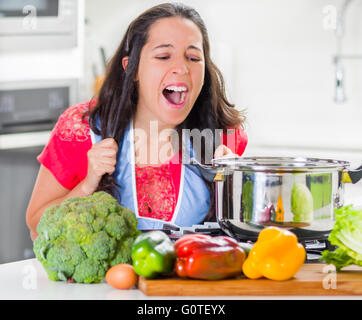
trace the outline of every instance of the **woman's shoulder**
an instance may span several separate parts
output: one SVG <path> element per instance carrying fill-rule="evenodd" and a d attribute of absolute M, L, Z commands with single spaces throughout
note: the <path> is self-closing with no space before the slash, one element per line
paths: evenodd
<path fill-rule="evenodd" d="M 57 135 L 58 138 L 63 141 L 81 142 L 85 141 L 89 139 L 89 127 L 88 114 L 91 109 L 95 106 L 95 101 L 93 100 L 88 101 L 76 104 L 69 107 L 60 115 L 56 124 L 53 131 L 53 134 Z"/>

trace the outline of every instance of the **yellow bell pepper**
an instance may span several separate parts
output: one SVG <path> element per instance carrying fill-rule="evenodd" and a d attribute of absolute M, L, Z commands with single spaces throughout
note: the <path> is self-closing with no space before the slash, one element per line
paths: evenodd
<path fill-rule="evenodd" d="M 296 235 L 288 230 L 275 227 L 267 227 L 260 232 L 256 243 L 255 243 L 250 251 L 248 256 L 243 265 L 242 269 L 245 276 L 251 279 L 257 279 L 263 277 L 274 280 L 286 280 L 293 277 L 304 263 L 306 255 L 306 251 L 302 244 L 298 243 L 298 239 Z"/>

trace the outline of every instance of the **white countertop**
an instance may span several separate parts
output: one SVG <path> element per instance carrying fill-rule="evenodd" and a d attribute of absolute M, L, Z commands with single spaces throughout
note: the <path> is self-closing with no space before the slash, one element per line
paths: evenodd
<path fill-rule="evenodd" d="M 53 281 L 49 280 L 47 275 L 41 264 L 35 259 L 29 259 L 0 265 L 0 299 L 18 299 L 23 300 L 34 299 L 63 300 L 61 299 L 77 300 L 120 299 L 145 299 L 145 295 L 138 290 L 118 290 L 110 286 L 106 283 L 92 284 L 81 284 Z"/>
<path fill-rule="evenodd" d="M 165 296 L 150 296 L 144 295 L 139 289 L 121 290 L 115 289 L 106 283 L 90 284 L 69 283 L 60 281 L 52 281 L 48 279 L 47 275 L 42 266 L 36 259 L 29 259 L 0 265 L 0 300 L 205 300 L 205 302 L 212 300 L 263 300 L 267 299 L 272 300 L 310 300 L 353 299 L 362 300 L 361 296 L 281 296 Z"/>
<path fill-rule="evenodd" d="M 69 283 L 60 281 L 53 281 L 49 280 L 47 275 L 41 264 L 35 259 L 29 259 L 0 265 L 0 300 L 80 300 L 147 300 L 154 299 L 161 300 L 177 299 L 198 300 L 202 299 L 206 300 L 227 299 L 239 299 L 235 297 L 204 297 L 194 296 L 190 297 L 170 296 L 166 297 L 150 296 L 146 296 L 139 289 L 121 290 L 115 289 L 106 283 L 90 284 Z M 243 299 L 248 299 L 248 297 L 243 297 Z"/>

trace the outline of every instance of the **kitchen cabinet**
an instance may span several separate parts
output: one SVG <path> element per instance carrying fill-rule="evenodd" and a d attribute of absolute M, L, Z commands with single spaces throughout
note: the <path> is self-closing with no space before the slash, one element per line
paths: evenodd
<path fill-rule="evenodd" d="M 25 216 L 27 207 L 40 165 L 35 158 L 41 151 L 43 147 L 30 147 L 16 149 L 0 150 L 0 215 L 1 219 L 0 226 L 0 263 L 4 263 L 33 257 L 32 243 L 26 223 Z"/>

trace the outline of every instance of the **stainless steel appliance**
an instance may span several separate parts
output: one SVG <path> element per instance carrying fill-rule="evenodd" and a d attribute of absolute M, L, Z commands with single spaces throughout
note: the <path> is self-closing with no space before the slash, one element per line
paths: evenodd
<path fill-rule="evenodd" d="M 78 29 L 78 0 L 0 0 L 0 51 L 9 50 L 50 49 L 67 48 L 76 47 L 78 39 L 77 35 Z"/>
<path fill-rule="evenodd" d="M 79 84 L 77 79 L 61 79 L 57 80 L 44 80 L 24 81 L 0 82 L 0 134 L 48 130 L 52 129 L 60 114 L 68 107 L 76 102 L 78 98 L 78 88 Z"/>
<path fill-rule="evenodd" d="M 265 226 L 277 226 L 290 229 L 302 239 L 327 238 L 334 225 L 334 209 L 344 205 L 344 183 L 349 182 L 355 183 L 362 178 L 362 166 L 355 170 L 349 170 L 349 162 L 325 159 L 265 157 L 250 157 L 246 158 L 222 158 L 213 160 L 213 166 L 205 166 L 192 159 L 192 165 L 197 165 L 205 177 L 215 183 L 216 217 L 222 229 L 231 236 L 248 236 L 255 237 Z"/>
<path fill-rule="evenodd" d="M 218 222 L 205 222 L 200 224 L 199 224 L 188 227 L 178 227 L 165 223 L 160 230 L 167 234 L 172 241 L 175 242 L 181 237 L 187 234 L 197 233 L 202 234 L 213 236 L 220 236 L 231 235 L 224 232 L 221 228 Z M 312 239 L 299 239 L 299 242 L 305 247 L 306 251 L 306 263 L 320 263 L 321 253 L 325 250 L 334 250 L 335 248 L 327 239 L 319 238 L 314 238 Z M 257 233 L 252 236 L 238 233 L 240 234 L 233 234 L 233 237 L 238 241 L 245 243 L 254 244 L 257 239 Z M 142 230 L 142 232 L 152 231 L 150 230 Z"/>

